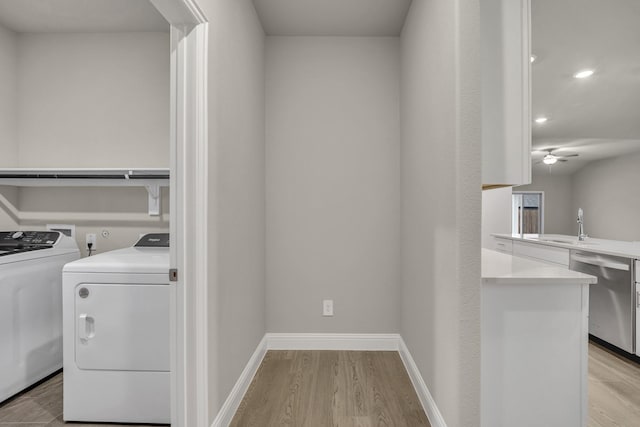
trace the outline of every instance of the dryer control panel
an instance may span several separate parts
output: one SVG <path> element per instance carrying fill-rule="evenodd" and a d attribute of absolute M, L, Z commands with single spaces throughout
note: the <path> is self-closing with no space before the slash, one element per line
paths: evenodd
<path fill-rule="evenodd" d="M 137 247 L 169 247 L 169 233 L 151 233 L 143 236 L 139 240 L 134 246 Z"/>

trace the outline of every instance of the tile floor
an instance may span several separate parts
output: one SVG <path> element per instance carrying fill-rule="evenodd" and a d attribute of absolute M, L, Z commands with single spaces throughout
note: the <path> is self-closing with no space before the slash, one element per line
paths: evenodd
<path fill-rule="evenodd" d="M 126 426 L 130 424 L 97 424 L 75 423 L 65 423 L 62 418 L 63 408 L 63 374 L 60 372 L 32 388 L 0 404 L 0 427 L 29 427 L 62 426 L 87 427 L 91 426 L 98 427 Z M 145 427 L 140 424 L 135 424 L 136 427 Z"/>

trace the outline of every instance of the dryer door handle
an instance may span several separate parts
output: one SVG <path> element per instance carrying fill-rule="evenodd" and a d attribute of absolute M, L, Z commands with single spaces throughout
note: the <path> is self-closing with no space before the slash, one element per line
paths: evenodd
<path fill-rule="evenodd" d="M 95 322 L 94 318 L 85 313 L 79 315 L 78 322 L 78 336 L 82 343 L 86 344 L 89 340 L 95 336 Z"/>

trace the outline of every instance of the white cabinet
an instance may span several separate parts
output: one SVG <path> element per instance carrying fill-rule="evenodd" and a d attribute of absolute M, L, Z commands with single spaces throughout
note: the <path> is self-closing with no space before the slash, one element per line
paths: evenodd
<path fill-rule="evenodd" d="M 539 261 L 543 261 L 559 265 L 565 267 L 569 267 L 570 252 L 569 249 L 534 243 L 517 242 L 513 242 L 513 255 L 524 257 Z"/>
<path fill-rule="evenodd" d="M 483 189 L 496 187 L 529 184 L 531 180 L 531 163 L 530 62 L 530 0 L 480 0 L 481 22 L 482 94 L 482 175 Z"/>
<path fill-rule="evenodd" d="M 588 420 L 587 382 L 589 286 L 595 278 L 560 267 L 549 266 L 530 260 L 483 250 L 482 259 L 481 382 L 482 427 L 586 427 Z"/>
<path fill-rule="evenodd" d="M 636 351 L 636 355 L 640 356 L 640 270 L 640 260 L 636 260 L 635 263 L 635 307 L 636 313 L 635 338 L 636 346 L 635 344 Z"/>
<path fill-rule="evenodd" d="M 500 252 L 508 254 L 512 254 L 513 242 L 511 239 L 501 238 L 498 237 L 494 237 L 494 247 L 493 249 Z"/>
<path fill-rule="evenodd" d="M 635 286 L 635 307 L 636 313 L 635 338 L 636 344 L 635 349 L 636 355 L 640 356 L 640 283 L 636 281 Z"/>
<path fill-rule="evenodd" d="M 549 427 L 586 426 L 587 350 L 588 285 L 569 285 L 561 283 L 537 283 L 533 279 L 530 283 L 498 284 L 484 283 L 482 294 L 482 427 L 514 426 L 523 427 L 545 426 Z"/>

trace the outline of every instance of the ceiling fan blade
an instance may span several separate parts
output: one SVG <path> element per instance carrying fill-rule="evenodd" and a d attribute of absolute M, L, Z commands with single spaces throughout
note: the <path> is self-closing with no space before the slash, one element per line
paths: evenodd
<path fill-rule="evenodd" d="M 577 157 L 580 155 L 578 154 L 568 154 L 566 155 L 558 155 L 555 157 L 562 158 Z"/>
<path fill-rule="evenodd" d="M 559 162 L 568 162 L 568 161 L 567 159 L 559 158 L 556 160 Z"/>
<path fill-rule="evenodd" d="M 532 150 L 532 152 L 543 153 L 549 153 L 557 150 L 561 148 L 562 147 L 549 147 L 547 148 L 537 148 Z"/>

